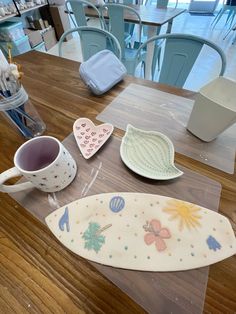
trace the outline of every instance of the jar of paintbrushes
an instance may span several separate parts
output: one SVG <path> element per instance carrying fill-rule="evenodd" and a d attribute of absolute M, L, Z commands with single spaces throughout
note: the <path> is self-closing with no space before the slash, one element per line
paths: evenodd
<path fill-rule="evenodd" d="M 27 139 L 35 137 L 41 135 L 45 131 L 46 127 L 44 123 L 36 110 L 29 100 L 26 92 L 22 85 L 15 94 L 5 97 L 0 97 L 0 110 L 11 124 Z"/>
<path fill-rule="evenodd" d="M 0 111 L 17 131 L 21 133 L 26 139 L 32 138 L 41 135 L 45 131 L 46 127 L 43 121 L 39 115 L 35 108 L 30 101 L 28 95 L 25 90 L 20 81 L 21 74 L 18 69 L 18 66 L 9 61 L 9 64 L 0 49 Z"/>

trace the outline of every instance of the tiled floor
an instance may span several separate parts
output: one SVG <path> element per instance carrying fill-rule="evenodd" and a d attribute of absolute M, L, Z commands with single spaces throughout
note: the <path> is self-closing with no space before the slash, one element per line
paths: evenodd
<path fill-rule="evenodd" d="M 186 12 L 175 19 L 173 24 L 172 33 L 185 33 L 197 35 L 208 39 L 214 42 L 223 49 L 226 54 L 227 60 L 227 68 L 224 76 L 229 77 L 236 80 L 236 44 L 232 45 L 232 40 L 235 35 L 236 37 L 236 32 L 231 32 L 225 40 L 222 40 L 228 28 L 225 25 L 226 14 L 219 22 L 213 30 L 211 24 L 215 16 L 193 16 Z M 217 76 L 219 72 L 220 62 L 218 58 L 208 49 L 203 49 L 199 57 L 199 61 L 197 61 L 184 87 L 191 90 L 197 90 L 207 82 Z M 63 56 L 73 60 L 82 61 L 78 38 L 77 36 L 63 45 Z M 58 55 L 58 47 L 54 46 L 48 53 Z M 89 23 L 91 26 L 97 25 L 97 19 L 90 19 Z M 163 27 L 161 33 L 166 31 L 166 27 Z"/>

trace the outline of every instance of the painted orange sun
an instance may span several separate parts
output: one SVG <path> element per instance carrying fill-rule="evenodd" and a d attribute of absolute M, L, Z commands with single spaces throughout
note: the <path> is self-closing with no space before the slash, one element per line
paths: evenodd
<path fill-rule="evenodd" d="M 192 228 L 196 228 L 201 226 L 200 222 L 199 221 L 202 217 L 198 214 L 201 210 L 201 208 L 196 205 L 188 203 L 183 201 L 177 200 L 171 200 L 166 204 L 168 204 L 166 208 L 163 209 L 163 211 L 171 215 L 169 219 L 170 220 L 174 220 L 178 219 L 179 221 L 179 230 L 182 231 L 185 225 L 189 230 Z"/>

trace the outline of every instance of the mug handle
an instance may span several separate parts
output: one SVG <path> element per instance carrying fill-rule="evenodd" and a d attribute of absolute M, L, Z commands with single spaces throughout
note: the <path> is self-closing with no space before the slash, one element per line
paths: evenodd
<path fill-rule="evenodd" d="M 31 182 L 27 182 L 13 185 L 4 185 L 4 182 L 11 178 L 16 177 L 22 175 L 20 171 L 15 167 L 14 167 L 10 169 L 9 169 L 4 172 L 0 174 L 0 191 L 2 192 L 9 193 L 18 192 L 26 189 L 33 188 L 34 186 Z"/>

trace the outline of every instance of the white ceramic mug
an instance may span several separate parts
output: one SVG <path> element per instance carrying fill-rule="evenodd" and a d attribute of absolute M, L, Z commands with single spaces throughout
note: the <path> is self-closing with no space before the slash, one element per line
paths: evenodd
<path fill-rule="evenodd" d="M 0 174 L 0 191 L 8 193 L 16 192 L 35 187 L 45 192 L 54 192 L 62 190 L 72 182 L 76 174 L 77 170 L 76 163 L 70 154 L 60 141 L 53 137 L 49 136 L 41 136 L 29 140 L 19 147 L 14 156 L 14 167 Z M 24 176 L 28 181 L 23 183 L 12 185 L 4 185 L 4 182 L 9 179 L 18 176 Z"/>

